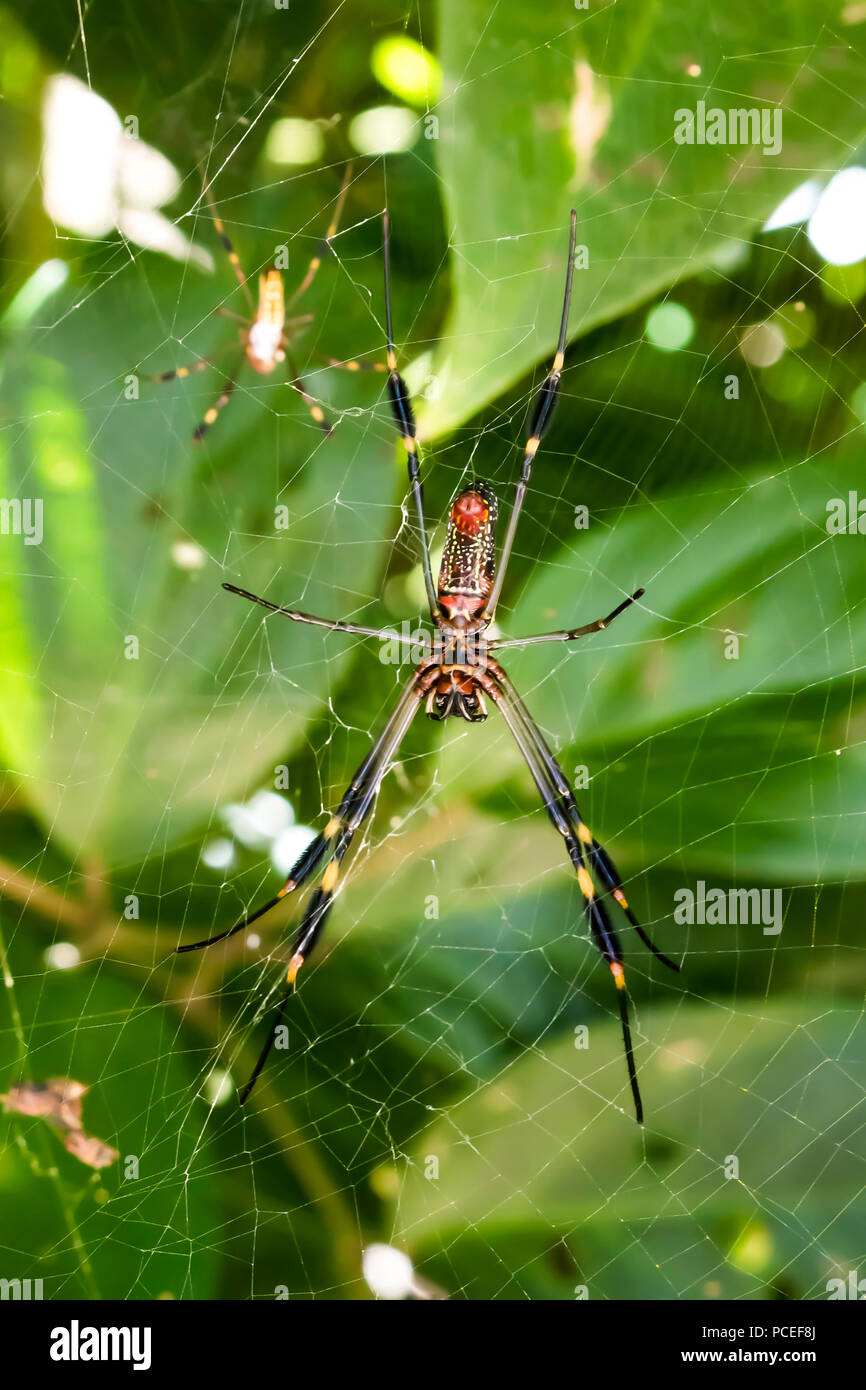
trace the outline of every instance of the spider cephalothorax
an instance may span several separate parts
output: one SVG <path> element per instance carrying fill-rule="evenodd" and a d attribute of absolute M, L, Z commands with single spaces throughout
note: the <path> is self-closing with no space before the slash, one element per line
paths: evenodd
<path fill-rule="evenodd" d="M 497 498 L 487 483 L 473 482 L 458 494 L 451 506 L 438 586 L 434 588 L 420 482 L 414 418 L 407 388 L 397 369 L 391 324 L 387 213 L 385 219 L 385 300 L 388 347 L 388 390 L 391 408 L 407 454 L 410 488 L 416 513 L 422 569 L 433 631 L 433 644 L 404 687 L 391 714 L 324 829 L 304 850 L 277 895 L 226 931 L 178 950 L 196 950 L 239 932 L 313 877 L 325 865 L 319 887 L 313 891 L 297 933 L 278 1016 L 240 1100 L 245 1101 L 268 1055 L 298 972 L 318 941 L 334 901 L 342 863 L 356 833 L 372 810 L 380 786 L 414 717 L 423 704 L 432 720 L 459 717 L 473 723 L 487 718 L 486 696 L 500 712 L 526 763 L 549 818 L 561 837 L 580 889 L 590 935 L 611 971 L 616 989 L 628 1074 L 638 1121 L 643 1115 L 631 1037 L 622 948 L 604 899 L 615 901 L 642 942 L 672 970 L 680 968 L 657 950 L 635 918 L 612 860 L 585 823 L 562 768 L 497 658 L 501 650 L 549 641 L 570 642 L 603 629 L 644 593 L 641 588 L 624 599 L 604 617 L 574 628 L 509 639 L 489 638 L 536 452 L 552 415 L 563 369 L 577 221 L 572 211 L 567 276 L 558 343 L 553 363 L 537 394 L 528 422 L 523 464 L 496 568 L 495 549 Z M 317 617 L 281 606 L 229 584 L 227 589 L 293 620 L 393 642 L 393 632 Z"/>
<path fill-rule="evenodd" d="M 285 360 L 286 352 L 284 347 L 286 322 L 285 299 L 282 276 L 277 268 L 273 267 L 260 276 L 258 306 L 255 318 L 247 332 L 245 349 L 247 359 L 254 370 L 264 375 L 270 374 L 278 364 Z"/>
<path fill-rule="evenodd" d="M 488 713 L 483 693 L 483 688 L 476 674 L 471 667 L 464 666 L 438 667 L 437 679 L 427 695 L 426 712 L 429 718 L 440 721 L 450 716 L 459 717 L 471 722 L 480 722 L 487 718 Z"/>

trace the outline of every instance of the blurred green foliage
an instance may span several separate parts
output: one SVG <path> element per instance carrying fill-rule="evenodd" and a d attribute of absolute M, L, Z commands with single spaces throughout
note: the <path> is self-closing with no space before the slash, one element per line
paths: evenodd
<path fill-rule="evenodd" d="M 361 1244 L 393 1238 L 453 1297 L 592 1297 L 822 1297 L 826 1278 L 862 1259 L 864 1039 L 863 602 L 863 538 L 827 536 L 826 502 L 862 487 L 863 277 L 823 267 L 800 227 L 762 235 L 766 215 L 803 179 L 847 163 L 864 136 L 859 28 L 815 0 L 787 0 L 769 14 L 746 2 L 530 10 L 520 2 L 326 5 L 131 3 L 86 12 L 84 51 L 73 7 L 55 1 L 1 9 L 4 311 L 47 258 L 63 259 L 70 278 L 28 321 L 2 320 L 0 495 L 45 498 L 43 546 L 0 535 L 0 929 L 7 980 L 0 1023 L 0 1085 L 64 1075 L 87 1082 L 86 1127 L 121 1150 L 119 1164 L 91 1175 L 38 1120 L 0 1120 L 0 1277 L 44 1278 L 49 1297 L 362 1297 Z M 580 804 L 621 868 L 637 912 L 685 971 L 674 980 L 625 937 L 648 1126 L 632 1121 L 609 975 L 585 938 L 577 889 L 519 758 L 495 717 L 473 730 L 413 726 L 320 953 L 291 1009 L 289 1051 L 277 1053 L 245 1114 L 207 1089 L 213 1067 L 243 1079 L 262 1037 L 261 1010 L 290 936 L 287 912 L 263 923 L 260 950 L 242 941 L 179 962 L 172 948 L 216 929 L 279 882 L 261 853 L 245 849 L 225 876 L 200 861 L 225 806 L 270 785 L 284 763 L 298 819 L 313 822 L 340 794 L 402 679 L 368 645 L 261 618 L 219 590 L 223 578 L 311 610 L 367 623 L 417 621 L 419 594 L 401 460 L 379 377 L 323 370 L 320 357 L 382 356 L 380 217 L 386 198 L 393 218 L 394 324 L 424 427 L 427 512 L 435 519 L 470 471 L 510 494 L 532 382 L 555 337 L 569 205 L 576 205 L 588 263 L 578 270 L 560 412 L 538 458 L 500 619 L 508 636 L 586 621 L 641 583 L 647 597 L 612 629 L 569 653 L 542 647 L 515 654 L 508 666 L 568 772 L 589 769 Z M 349 157 L 352 116 L 393 99 L 372 75 L 375 43 L 408 31 L 442 62 L 443 90 L 404 154 L 356 159 L 342 230 L 309 293 L 299 361 L 338 427 L 325 439 L 287 382 L 248 374 L 201 448 L 189 436 L 220 387 L 216 371 L 125 396 L 128 373 L 167 371 L 232 340 L 215 307 L 245 308 L 206 217 L 191 216 L 206 163 L 224 223 L 250 273 L 288 244 L 290 289 L 318 247 Z M 47 75 L 90 73 L 94 87 L 184 174 L 171 217 L 216 257 L 213 277 L 121 241 L 71 238 L 41 211 L 39 110 Z M 673 145 L 673 111 L 700 98 L 723 106 L 783 103 L 785 152 Z M 784 930 L 675 924 L 673 892 L 698 880 L 783 889 Z M 322 123 L 322 167 L 277 169 L 263 155 L 272 122 L 289 115 Z M 668 298 L 686 307 L 696 328 L 687 348 L 665 354 L 644 336 L 647 309 Z M 774 366 L 751 367 L 738 350 L 745 326 L 776 324 L 787 346 Z M 73 970 L 46 969 L 46 949 L 73 941 L 81 959 Z M 178 566 L 178 543 L 198 546 L 199 568 Z"/>

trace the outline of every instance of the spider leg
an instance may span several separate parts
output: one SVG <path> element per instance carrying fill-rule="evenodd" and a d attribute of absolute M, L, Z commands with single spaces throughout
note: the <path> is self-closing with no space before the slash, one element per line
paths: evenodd
<path fill-rule="evenodd" d="M 373 747 L 357 770 L 339 805 L 322 833 L 310 846 L 292 870 L 285 886 L 286 892 L 294 892 L 332 850 L 330 860 L 324 871 L 321 885 L 309 902 L 297 934 L 288 973 L 289 983 L 293 983 L 298 970 L 314 947 L 331 907 L 342 862 L 357 831 L 369 814 L 383 780 L 425 694 L 432 677 L 419 678 L 417 671 L 404 690 L 391 716 Z"/>
<path fill-rule="evenodd" d="M 340 864 L 348 850 L 355 832 L 369 812 L 387 768 L 387 763 L 382 763 L 376 772 L 372 774 L 365 806 L 350 817 L 341 834 L 333 855 L 324 872 L 321 884 L 311 896 L 295 938 L 292 955 L 286 975 L 286 986 L 276 1014 L 257 1062 L 249 1079 L 239 1094 L 239 1104 L 245 1103 L 268 1058 L 289 999 L 294 992 L 297 975 L 304 962 L 312 952 L 322 933 L 333 905 Z M 328 840 L 321 836 L 322 845 L 317 847 L 315 859 L 319 863 L 329 847 Z M 300 880 L 297 865 L 289 882 L 295 887 Z"/>
<path fill-rule="evenodd" d="M 267 1061 L 274 1043 L 277 1029 L 282 1022 L 286 1008 L 293 993 L 293 986 L 288 986 L 283 992 L 271 1027 L 264 1046 L 249 1078 L 239 1093 L 239 1104 L 244 1105 Z"/>
<path fill-rule="evenodd" d="M 319 866 L 329 850 L 331 841 L 339 828 L 339 824 L 333 817 L 324 831 L 308 844 L 294 864 L 284 885 L 275 896 L 255 910 L 245 915 L 231 927 L 206 939 L 176 947 L 176 953 L 181 954 L 200 950 L 232 937 L 272 910 L 286 897 L 304 884 Z"/>
<path fill-rule="evenodd" d="M 582 821 L 577 812 L 578 834 L 587 837 L 586 841 L 591 862 L 602 882 L 618 903 L 630 924 L 635 930 L 637 935 L 654 956 L 675 973 L 680 973 L 681 967 L 658 949 L 634 915 L 626 899 L 622 883 L 614 864 L 605 850 L 591 835 L 586 824 Z"/>
<path fill-rule="evenodd" d="M 282 997 L 277 1015 L 252 1074 L 239 1096 L 240 1105 L 245 1103 L 268 1057 L 288 1000 L 294 990 L 297 974 L 319 940 L 333 906 L 341 862 L 348 851 L 357 830 L 367 818 L 389 766 L 419 706 L 429 680 L 416 672 L 400 699 L 394 713 L 371 751 L 358 769 L 337 810 L 320 836 L 308 848 L 291 872 L 283 893 L 292 891 L 318 866 L 333 845 L 333 854 L 324 872 L 321 883 L 311 897 L 296 935 L 286 978 L 286 989 Z"/>
<path fill-rule="evenodd" d="M 355 834 L 370 813 L 380 786 L 436 672 L 419 668 L 404 689 L 392 714 L 372 748 L 357 770 L 337 809 L 322 832 L 306 847 L 291 870 L 285 884 L 275 897 L 226 931 L 208 940 L 177 948 L 179 952 L 197 950 L 233 935 L 269 911 L 279 902 L 304 884 L 330 855 L 320 884 L 311 897 L 296 935 L 286 977 L 286 985 L 276 1017 L 252 1075 L 240 1094 L 240 1104 L 245 1102 L 269 1055 L 275 1034 L 301 967 L 316 945 L 332 908 L 342 861 L 349 849 Z"/>
<path fill-rule="evenodd" d="M 193 432 L 192 443 L 198 443 L 214 423 L 230 399 L 236 387 L 238 377 L 243 361 L 243 354 L 237 358 L 234 368 L 224 382 L 220 395 L 214 404 L 208 409 L 200 423 Z"/>
<path fill-rule="evenodd" d="M 306 390 L 297 367 L 288 349 L 288 339 L 283 338 L 283 347 L 286 354 L 286 359 L 291 375 L 290 383 L 303 399 L 314 421 L 323 430 L 326 435 L 330 435 L 334 426 L 328 421 L 320 404 Z"/>
<path fill-rule="evenodd" d="M 580 844 L 584 847 L 591 866 L 606 889 L 614 897 L 630 924 L 650 951 L 672 971 L 679 973 L 680 967 L 657 948 L 635 916 L 628 903 L 620 876 L 610 856 L 594 837 L 582 817 L 570 785 L 556 759 L 506 672 L 494 662 L 494 677 L 505 692 L 522 724 L 526 736 L 532 745 L 558 798 L 560 806 Z"/>
<path fill-rule="evenodd" d="M 592 938 L 612 973 L 616 987 L 625 1057 L 637 1122 L 643 1124 L 643 1105 L 638 1082 L 628 1010 L 625 978 L 619 939 L 603 903 L 597 898 L 580 840 L 574 834 L 558 803 L 557 798 L 532 745 L 525 737 L 519 721 L 512 717 L 512 710 L 503 697 L 496 701 L 526 762 L 550 819 L 563 836 L 567 852 L 574 866 L 584 901 L 584 911 Z"/>
<path fill-rule="evenodd" d="M 203 185 L 202 196 L 207 204 L 215 229 L 245 295 L 251 310 L 255 314 L 255 305 L 248 281 L 241 266 L 239 257 L 225 230 L 224 226 L 211 197 L 204 173 L 202 170 L 202 181 Z"/>
<path fill-rule="evenodd" d="M 367 362 L 356 358 L 343 360 L 339 360 L 317 351 L 314 355 L 329 366 L 333 368 L 346 370 L 352 372 L 388 372 L 388 367 L 380 362 Z"/>
<path fill-rule="evenodd" d="M 436 591 L 433 580 L 423 504 L 423 494 L 420 479 L 415 420 L 408 389 L 397 368 L 393 335 L 390 286 L 390 254 L 389 217 L 387 209 L 383 215 L 383 234 L 388 382 L 387 386 L 391 410 L 407 456 L 410 487 L 415 507 L 425 587 L 431 616 L 436 622 L 439 609 Z"/>
<path fill-rule="evenodd" d="M 597 895 L 589 870 L 590 865 L 601 873 L 592 848 L 597 844 L 580 817 L 570 788 L 562 772 L 504 672 L 494 664 L 484 684 L 498 706 L 525 760 L 551 822 L 563 837 L 568 855 L 574 867 L 584 901 L 584 911 L 593 940 L 607 963 L 615 982 L 628 1075 L 638 1122 L 643 1124 L 643 1107 L 637 1075 L 628 1009 L 628 999 L 620 940 L 604 904 Z M 617 899 L 626 911 L 627 907 L 620 887 Z M 611 861 L 604 854 L 604 863 L 612 870 Z"/>
<path fill-rule="evenodd" d="M 181 380 L 193 374 L 206 370 L 215 364 L 214 356 L 209 356 L 165 372 L 153 374 L 140 374 L 143 380 L 155 383 L 164 383 L 174 380 Z"/>
<path fill-rule="evenodd" d="M 177 955 L 205 949 L 212 945 L 230 938 L 246 928 L 273 908 L 285 897 L 290 890 L 285 885 L 275 897 L 254 911 L 246 915 L 230 928 L 208 938 L 192 943 L 181 945 L 175 948 Z"/>
<path fill-rule="evenodd" d="M 332 868 L 336 868 L 338 862 L 335 857 L 325 871 L 323 885 L 315 890 L 309 902 L 295 939 L 292 957 L 287 971 L 285 988 L 254 1069 L 239 1094 L 239 1104 L 244 1105 L 268 1059 L 275 1040 L 276 1032 L 282 1021 L 289 1001 L 294 992 L 297 974 L 306 957 L 311 953 L 324 927 L 333 903 L 333 884 L 326 890 L 325 883 Z M 325 834 L 311 844 L 313 852 L 304 868 L 300 868 L 300 860 L 291 871 L 292 875 L 279 895 L 253 916 L 261 915 L 306 878 L 321 861 L 330 846 Z M 330 876 L 335 882 L 336 872 Z"/>
<path fill-rule="evenodd" d="M 576 233 L 576 212 L 572 209 L 570 217 L 569 249 L 560 328 L 556 352 L 550 369 L 536 394 L 534 406 L 528 420 L 526 442 L 521 475 L 517 487 L 499 560 L 498 570 L 487 606 L 487 614 L 492 620 L 500 597 L 521 512 L 531 475 L 532 465 L 541 440 L 551 421 L 559 389 L 567 339 L 568 320 L 572 287 Z"/>
<path fill-rule="evenodd" d="M 404 641 L 406 645 L 415 645 L 410 638 L 404 638 L 396 632 L 321 618 L 276 604 L 250 592 L 228 583 L 223 583 L 223 589 L 264 607 L 270 611 L 280 613 L 297 622 L 324 627 L 330 630 L 390 640 Z"/>
<path fill-rule="evenodd" d="M 333 216 L 324 239 L 324 251 L 331 251 L 331 242 L 337 231 L 352 174 L 352 165 L 348 164 L 335 207 Z M 310 261 L 306 274 L 287 302 L 287 307 L 295 303 L 310 287 L 322 263 L 322 255 L 317 252 Z"/>
<path fill-rule="evenodd" d="M 644 595 L 645 590 L 640 588 L 622 602 L 617 607 L 604 617 L 593 621 L 580 627 L 568 630 L 561 630 L 514 639 L 493 640 L 488 643 L 488 650 L 521 647 L 549 641 L 572 641 L 605 629 L 624 611 Z"/>

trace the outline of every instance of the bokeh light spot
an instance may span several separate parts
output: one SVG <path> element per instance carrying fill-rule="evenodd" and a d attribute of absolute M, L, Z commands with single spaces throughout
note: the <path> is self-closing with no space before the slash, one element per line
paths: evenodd
<path fill-rule="evenodd" d="M 391 35 L 380 40 L 374 47 L 371 58 L 372 71 L 379 83 L 394 95 L 416 106 L 424 107 L 438 100 L 442 87 L 442 73 L 439 63 L 420 43 L 405 35 Z"/>
<path fill-rule="evenodd" d="M 688 309 L 675 302 L 667 302 L 654 307 L 647 316 L 645 330 L 648 340 L 656 347 L 664 351 L 675 351 L 684 348 L 692 339 L 695 327 L 694 320 Z"/>
<path fill-rule="evenodd" d="M 401 152 L 409 148 L 414 141 L 416 133 L 416 118 L 412 112 L 404 107 L 386 105 L 368 109 L 355 117 L 349 127 L 349 140 L 359 153 L 367 155 L 378 155 Z"/>
<path fill-rule="evenodd" d="M 318 163 L 323 156 L 325 143 L 322 130 L 315 122 L 298 118 L 283 118 L 276 121 L 269 130 L 264 147 L 264 158 L 273 165 L 293 166 L 306 166 Z"/>

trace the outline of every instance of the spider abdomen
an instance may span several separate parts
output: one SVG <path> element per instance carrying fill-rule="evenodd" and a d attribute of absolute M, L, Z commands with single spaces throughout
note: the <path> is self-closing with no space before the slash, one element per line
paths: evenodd
<path fill-rule="evenodd" d="M 464 627 L 481 619 L 492 589 L 495 570 L 495 534 L 498 506 L 496 495 L 487 483 L 476 481 L 460 492 L 451 505 L 437 591 L 440 608 L 450 623 L 457 627 Z"/>

